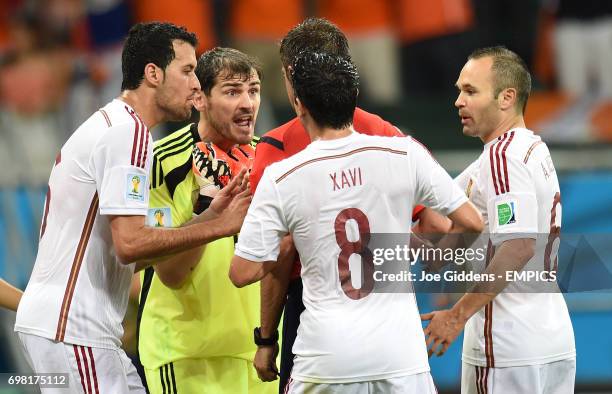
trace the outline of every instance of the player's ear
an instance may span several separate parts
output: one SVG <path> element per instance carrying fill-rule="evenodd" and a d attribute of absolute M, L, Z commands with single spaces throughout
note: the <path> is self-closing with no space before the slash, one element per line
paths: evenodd
<path fill-rule="evenodd" d="M 203 111 L 206 107 L 206 97 L 203 91 L 202 90 L 198 90 L 194 95 L 193 100 L 193 104 L 195 109 L 200 112 Z"/>
<path fill-rule="evenodd" d="M 153 63 L 149 63 L 145 65 L 144 74 L 144 79 L 148 84 L 152 86 L 156 86 L 163 82 L 164 75 L 163 74 L 163 70 Z"/>
<path fill-rule="evenodd" d="M 295 97 L 294 100 L 294 107 L 298 118 L 299 118 L 305 115 L 307 111 L 306 110 L 306 109 L 301 102 L 298 97 Z"/>
<path fill-rule="evenodd" d="M 517 92 L 515 88 L 506 88 L 499 93 L 498 98 L 498 104 L 501 110 L 506 110 L 515 106 L 517 96 Z"/>

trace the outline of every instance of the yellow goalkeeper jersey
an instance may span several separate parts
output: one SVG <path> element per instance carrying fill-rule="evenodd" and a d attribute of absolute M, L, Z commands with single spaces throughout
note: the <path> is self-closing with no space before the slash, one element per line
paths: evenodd
<path fill-rule="evenodd" d="M 140 360 L 145 368 L 154 369 L 171 362 L 188 358 L 234 357 L 252 361 L 256 350 L 253 340 L 253 328 L 259 325 L 260 301 L 259 284 L 238 289 L 229 281 L 228 272 L 230 261 L 234 253 L 234 237 L 227 237 L 208 244 L 200 261 L 183 287 L 177 290 L 170 289 L 163 284 L 151 266 L 141 273 L 142 288 L 138 318 Z M 147 218 L 148 226 L 178 227 L 191 219 L 199 188 L 192 169 L 192 151 L 196 142 L 200 141 L 196 125 L 191 125 L 155 142 L 151 177 L 150 209 Z"/>

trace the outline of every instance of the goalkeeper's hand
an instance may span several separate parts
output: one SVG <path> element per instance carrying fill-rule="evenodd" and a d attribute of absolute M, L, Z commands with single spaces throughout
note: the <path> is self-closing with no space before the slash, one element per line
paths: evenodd
<path fill-rule="evenodd" d="M 228 208 L 234 199 L 238 196 L 245 193 L 249 194 L 249 188 L 248 173 L 246 169 L 242 169 L 230 182 L 226 187 L 217 192 L 215 196 L 211 201 L 208 208 L 213 211 L 214 214 L 219 215 Z"/>
<path fill-rule="evenodd" d="M 229 179 L 230 173 L 230 169 L 228 163 L 222 160 L 215 158 L 214 150 L 211 143 L 205 144 L 197 144 L 194 148 L 192 153 L 193 159 L 193 169 L 196 180 L 199 187 L 199 193 L 197 201 L 194 207 L 194 213 L 199 214 L 209 207 L 214 197 Z"/>

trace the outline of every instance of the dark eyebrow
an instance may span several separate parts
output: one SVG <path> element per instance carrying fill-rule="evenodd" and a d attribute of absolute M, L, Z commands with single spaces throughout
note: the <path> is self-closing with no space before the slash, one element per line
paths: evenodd
<path fill-rule="evenodd" d="M 221 88 L 230 87 L 239 87 L 241 84 L 241 82 L 223 82 L 221 86 Z"/>
<path fill-rule="evenodd" d="M 462 88 L 465 89 L 470 88 L 475 89 L 477 88 L 469 83 L 465 83 L 461 85 L 457 84 L 454 85 L 458 88 L 457 89 L 461 90 Z"/>

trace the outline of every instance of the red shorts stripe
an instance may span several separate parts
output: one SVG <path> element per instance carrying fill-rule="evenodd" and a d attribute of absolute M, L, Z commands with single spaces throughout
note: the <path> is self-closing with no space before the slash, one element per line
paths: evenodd
<path fill-rule="evenodd" d="M 86 393 L 92 393 L 92 389 L 91 380 L 89 369 L 89 365 L 85 349 L 83 346 L 79 346 L 81 353 L 82 358 L 83 360 L 85 375 L 86 376 L 87 388 Z"/>
<path fill-rule="evenodd" d="M 485 306 L 485 322 L 484 326 L 485 348 L 485 354 L 487 363 L 487 367 L 493 368 L 494 366 L 493 340 L 492 335 L 492 327 L 493 305 L 491 301 L 490 303 Z"/>
<path fill-rule="evenodd" d="M 96 371 L 94 358 L 92 348 L 88 346 L 88 350 L 89 358 L 91 363 L 92 375 L 94 384 L 95 392 L 97 394 L 99 394 L 99 391 L 97 379 L 97 375 Z"/>
<path fill-rule="evenodd" d="M 78 347 L 75 345 L 73 345 L 73 348 L 77 363 L 77 365 L 81 381 L 81 385 L 82 385 L 84 391 L 87 393 L 87 391 L 84 379 L 83 370 L 81 363 L 81 360 L 79 354 Z"/>

